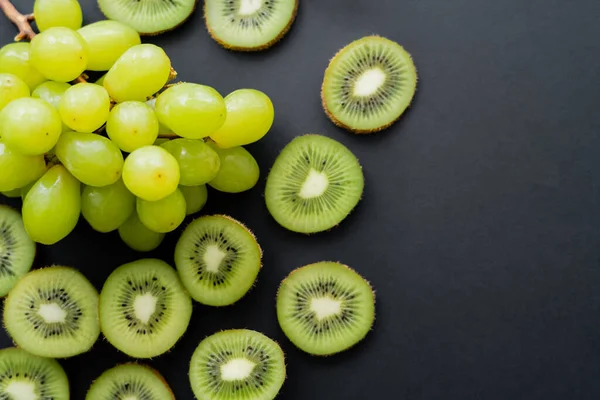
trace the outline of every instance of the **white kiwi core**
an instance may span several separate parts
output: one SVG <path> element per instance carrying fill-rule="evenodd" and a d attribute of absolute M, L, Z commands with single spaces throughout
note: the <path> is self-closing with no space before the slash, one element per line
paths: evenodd
<path fill-rule="evenodd" d="M 311 168 L 308 175 L 303 183 L 299 193 L 299 196 L 305 199 L 308 199 L 318 197 L 324 194 L 329 184 L 328 176 L 325 173 L 314 170 L 316 169 Z"/>
<path fill-rule="evenodd" d="M 145 324 L 149 322 L 150 318 L 154 313 L 156 309 L 157 298 L 149 293 L 144 294 L 136 296 L 133 306 L 136 318 Z"/>
<path fill-rule="evenodd" d="M 49 324 L 54 323 L 64 323 L 67 316 L 67 312 L 60 307 L 57 303 L 50 303 L 46 304 L 41 304 L 38 310 L 38 314 L 45 322 Z"/>
<path fill-rule="evenodd" d="M 362 97 L 373 95 L 384 83 L 386 79 L 385 73 L 379 68 L 374 68 L 366 71 L 361 74 L 357 79 L 355 83 L 353 92 L 355 96 Z"/>
<path fill-rule="evenodd" d="M 222 365 L 221 366 L 221 377 L 224 381 L 228 381 L 243 380 L 249 377 L 253 370 L 256 364 L 244 358 L 235 358 Z"/>
<path fill-rule="evenodd" d="M 311 299 L 310 308 L 315 314 L 318 320 L 321 320 L 331 316 L 340 314 L 341 310 L 341 306 L 342 302 L 329 297 L 319 297 Z"/>
<path fill-rule="evenodd" d="M 225 257 L 226 253 L 221 250 L 218 246 L 214 245 L 209 245 L 206 249 L 203 259 L 206 266 L 207 271 L 214 272 L 219 272 L 219 267 L 222 261 Z"/>

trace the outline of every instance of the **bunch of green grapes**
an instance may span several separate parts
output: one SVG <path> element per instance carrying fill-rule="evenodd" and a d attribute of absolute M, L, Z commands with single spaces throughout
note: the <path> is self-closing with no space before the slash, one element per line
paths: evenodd
<path fill-rule="evenodd" d="M 243 146 L 257 141 L 265 136 L 273 124 L 274 110 L 272 102 L 266 94 L 254 89 L 239 89 L 224 97 L 211 86 L 187 82 L 170 83 L 176 75 L 164 50 L 152 44 L 142 44 L 138 33 L 122 23 L 106 20 L 83 26 L 79 4 L 74 0 L 64 0 L 56 7 L 49 7 L 41 0 L 37 0 L 34 8 L 41 31 L 29 42 L 9 43 L 0 49 L 0 190 L 4 195 L 22 198 L 22 213 L 26 230 L 34 241 L 48 245 L 58 242 L 71 233 L 82 216 L 98 232 L 118 231 L 123 241 L 137 251 L 150 251 L 159 245 L 166 234 L 178 228 L 187 216 L 199 212 L 206 204 L 208 193 L 207 186 L 222 192 L 237 193 L 249 190 L 258 182 L 260 171 L 256 160 Z M 80 77 L 91 70 L 104 73 L 99 81 L 90 84 Z"/>

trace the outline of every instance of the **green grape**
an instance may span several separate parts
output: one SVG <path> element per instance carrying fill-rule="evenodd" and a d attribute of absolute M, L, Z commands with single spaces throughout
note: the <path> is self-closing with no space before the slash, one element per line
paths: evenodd
<path fill-rule="evenodd" d="M 162 89 L 167 82 L 169 78 L 171 67 L 170 60 L 164 51 L 158 46 L 151 44 L 141 44 L 132 47 L 125 51 L 117 60 L 107 73 L 103 84 L 112 99 L 117 102 L 132 101 L 146 101 L 147 98 Z"/>
<path fill-rule="evenodd" d="M 164 143 L 160 146 L 165 149 L 174 156 L 179 165 L 180 171 L 180 185 L 189 186 L 196 186 L 204 184 L 210 181 L 217 175 L 220 165 L 220 160 L 219 156 L 214 150 L 201 140 L 183 139 L 174 139 Z"/>
<path fill-rule="evenodd" d="M 52 81 L 48 81 L 41 84 L 32 91 L 31 96 L 37 98 L 44 100 L 49 103 L 58 111 L 60 102 L 63 95 L 71 86 L 69 83 Z"/>
<path fill-rule="evenodd" d="M 37 179 L 22 187 L 20 190 L 21 199 L 24 201 L 26 196 L 27 195 L 29 191 L 37 181 Z"/>
<path fill-rule="evenodd" d="M 256 160 L 247 150 L 242 147 L 235 147 L 227 149 L 222 149 L 212 142 L 208 141 L 208 145 L 216 151 L 219 156 L 221 161 L 221 165 L 216 177 L 207 184 L 220 192 L 235 193 L 243 192 L 254 187 L 258 181 L 260 174 L 260 169 Z"/>
<path fill-rule="evenodd" d="M 79 132 L 92 132 L 98 129 L 106 122 L 110 112 L 110 99 L 105 89 L 101 86 L 90 83 L 79 83 L 69 88 L 64 94 L 60 100 L 59 111 L 63 122 L 72 129 Z"/>
<path fill-rule="evenodd" d="M 108 71 L 122 54 L 130 48 L 137 45 L 141 44 L 141 38 L 137 31 L 125 24 L 111 20 L 103 20 L 86 25 L 78 30 L 78 31 L 88 45 L 89 51 L 89 55 L 87 69 L 93 71 Z"/>
<path fill-rule="evenodd" d="M 270 99 L 267 95 L 260 91 L 252 89 L 240 89 L 231 93 L 224 98 L 227 109 L 227 117 L 223 126 L 209 137 L 222 148 L 228 148 L 245 145 L 256 142 L 265 136 L 270 129 L 274 121 L 274 108 Z"/>
<path fill-rule="evenodd" d="M 100 135 L 91 133 L 70 132 L 66 132 L 62 134 L 55 148 L 56 155 L 62 164 L 80 181 L 86 185 L 90 186 L 101 187 L 113 184 L 121 177 L 124 161 L 122 153 L 117 146 L 108 139 Z"/>
<path fill-rule="evenodd" d="M 82 74 L 87 67 L 88 53 L 87 44 L 80 34 L 71 29 L 62 27 L 53 27 L 35 36 L 31 41 L 30 58 L 31 64 L 44 76 L 49 80 L 61 82 L 68 82 L 74 80 Z"/>
<path fill-rule="evenodd" d="M 77 0 L 35 0 L 33 10 L 35 17 L 36 24 L 40 32 L 42 32 L 53 27 L 66 27 L 74 30 L 78 29 L 82 26 L 83 20 L 82 10 Z"/>
<path fill-rule="evenodd" d="M 3 108 L 0 114 L 0 131 L 5 144 L 10 147 L 16 152 L 26 155 L 40 155 L 49 151 L 57 142 L 62 131 L 62 125 L 59 114 L 50 104 L 43 100 L 29 97 L 14 100 Z"/>
<path fill-rule="evenodd" d="M 16 189 L 15 189 L 7 191 L 1 191 L 0 193 L 6 197 L 11 198 L 17 198 L 21 196 L 21 190 L 22 189 L 18 188 Z"/>
<path fill-rule="evenodd" d="M 42 176 L 46 170 L 46 163 L 43 155 L 33 156 L 23 155 L 15 152 L 5 144 L 3 140 L 0 140 L 0 191 L 8 191 L 21 188 Z M 10 173 L 5 172 L 10 170 Z"/>
<path fill-rule="evenodd" d="M 74 177 L 61 165 L 55 165 L 46 172 L 30 189 L 23 202 L 22 215 L 25 228 L 30 238 L 36 242 L 46 245 L 53 245 L 64 238 L 73 231 L 78 222 L 81 208 L 80 182 Z"/>
<path fill-rule="evenodd" d="M 186 203 L 186 215 L 194 214 L 202 210 L 202 208 L 206 205 L 208 197 L 208 191 L 206 185 L 201 185 L 199 186 L 180 186 L 179 188 L 184 196 Z"/>
<path fill-rule="evenodd" d="M 158 201 L 170 195 L 177 189 L 180 179 L 180 170 L 177 161 L 169 152 L 162 148 L 157 146 L 146 146 L 136 150 L 129 154 L 125 160 L 123 171 L 123 180 L 128 189 L 137 197 L 149 201 Z"/>
<path fill-rule="evenodd" d="M 191 83 L 180 83 L 167 89 L 156 98 L 156 111 L 159 121 L 169 128 L 176 134 L 182 137 L 192 139 L 199 139 L 209 136 L 222 126 L 225 121 L 227 112 L 224 100 L 220 94 L 212 87 Z"/>
<path fill-rule="evenodd" d="M 142 224 L 136 212 L 133 212 L 127 221 L 118 228 L 119 235 L 125 244 L 134 250 L 141 252 L 146 252 L 154 250 L 160 245 L 166 234 L 152 231 Z"/>
<path fill-rule="evenodd" d="M 27 42 L 18 42 L 16 43 L 11 43 L 4 46 L 0 50 L 0 73 L 11 73 L 15 75 L 28 85 L 31 91 L 46 80 L 46 78 L 30 64 L 30 52 L 31 44 Z"/>
<path fill-rule="evenodd" d="M 147 201 L 139 198 L 137 199 L 136 208 L 139 219 L 146 227 L 153 231 L 161 233 L 168 233 L 178 228 L 185 219 L 187 209 L 185 197 L 178 188 L 172 194 L 158 201 Z"/>
<path fill-rule="evenodd" d="M 173 134 L 170 128 L 169 128 L 159 121 L 159 127 L 158 134 L 161 135 L 166 135 Z M 154 110 L 155 110 L 156 98 L 153 98 L 145 102 L 148 105 Z M 168 140 L 170 139 L 166 139 L 164 140 Z"/>
<path fill-rule="evenodd" d="M 103 74 L 99 79 L 94 82 L 94 83 L 98 85 L 103 86 L 104 80 L 106 76 L 106 74 Z"/>
<path fill-rule="evenodd" d="M 130 216 L 135 209 L 135 197 L 126 187 L 120 178 L 118 181 L 111 185 L 100 187 L 85 186 L 83 191 L 81 209 L 82 215 L 94 230 L 104 233 L 110 232 L 119 228 Z"/>
<path fill-rule="evenodd" d="M 16 76 L 12 74 L 6 73 L 0 73 L 0 111 L 8 104 L 12 101 L 16 99 L 30 96 L 30 90 L 28 86 L 20 79 Z"/>
<path fill-rule="evenodd" d="M 153 144 L 157 138 L 158 134 L 158 121 L 154 111 L 151 107 L 144 103 L 135 101 L 127 101 L 116 105 L 111 111 L 106 124 L 106 132 L 109 138 L 123 151 L 130 153 L 139 148 Z"/>

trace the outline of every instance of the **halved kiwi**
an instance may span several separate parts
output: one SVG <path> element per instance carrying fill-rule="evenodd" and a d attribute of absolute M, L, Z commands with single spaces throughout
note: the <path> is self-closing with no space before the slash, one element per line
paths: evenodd
<path fill-rule="evenodd" d="M 21 214 L 8 206 L 0 205 L 0 297 L 6 296 L 19 279 L 31 270 L 36 254 L 36 244 L 28 235 L 24 227 Z"/>
<path fill-rule="evenodd" d="M 85 400 L 131 399 L 134 400 L 175 400 L 175 397 L 170 387 L 166 381 L 158 371 L 148 366 L 134 363 L 124 363 L 111 368 L 103 372 L 91 385 L 86 396 Z"/>
<path fill-rule="evenodd" d="M 411 56 L 401 45 L 389 39 L 375 35 L 361 38 L 342 48 L 331 60 L 325 72 L 321 90 L 322 103 L 328 117 L 337 125 L 355 133 L 371 133 L 383 130 L 397 121 L 411 103 L 416 90 L 417 72 Z"/>

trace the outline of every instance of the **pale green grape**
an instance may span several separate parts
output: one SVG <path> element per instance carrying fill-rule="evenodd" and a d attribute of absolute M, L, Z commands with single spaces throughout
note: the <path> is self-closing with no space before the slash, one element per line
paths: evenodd
<path fill-rule="evenodd" d="M 98 85 L 103 86 L 104 80 L 106 76 L 106 74 L 103 74 L 99 79 L 94 82 L 94 83 Z"/>
<path fill-rule="evenodd" d="M 82 10 L 77 0 L 35 0 L 33 10 L 35 17 L 36 24 L 40 32 L 42 32 L 53 27 L 64 27 L 72 29 L 79 29 L 82 25 L 83 19 Z"/>
<path fill-rule="evenodd" d="M 37 98 L 25 97 L 14 100 L 3 108 L 0 114 L 0 131 L 5 144 L 15 151 L 25 155 L 40 155 L 49 151 L 57 142 L 62 131 L 62 124 L 58 112 L 47 102 Z"/>
<path fill-rule="evenodd" d="M 88 53 L 87 44 L 80 34 L 71 29 L 62 27 L 53 27 L 35 36 L 31 41 L 30 58 L 31 63 L 46 79 L 62 82 L 67 82 L 77 79 L 86 68 L 88 57 Z"/>
<path fill-rule="evenodd" d="M 245 145 L 256 142 L 265 136 L 270 129 L 274 121 L 274 107 L 269 97 L 264 93 L 260 91 L 252 89 L 240 89 L 231 93 L 224 98 L 227 109 L 227 117 L 224 124 L 217 131 L 210 135 L 211 139 L 217 143 L 221 148 L 228 148 Z"/>
<path fill-rule="evenodd" d="M 219 156 L 214 150 L 201 140 L 183 139 L 175 139 L 164 143 L 161 146 L 174 156 L 178 163 L 180 168 L 180 185 L 189 186 L 196 186 L 204 184 L 210 181 L 217 175 L 220 165 L 220 160 Z"/>
<path fill-rule="evenodd" d="M 28 86 L 20 79 L 16 76 L 12 74 L 6 73 L 0 73 L 0 110 L 2 110 L 7 104 L 16 99 L 30 96 L 30 90 Z"/>
<path fill-rule="evenodd" d="M 144 103 L 135 101 L 127 101 L 116 105 L 111 111 L 106 126 L 106 132 L 109 138 L 122 150 L 129 153 L 141 147 L 152 145 L 158 137 L 158 121 L 154 111 L 151 107 Z"/>
<path fill-rule="evenodd" d="M 39 98 L 51 104 L 54 108 L 58 110 L 59 108 L 60 101 L 63 95 L 71 86 L 69 83 L 52 81 L 48 81 L 41 84 L 35 88 L 31 94 L 32 97 Z"/>
<path fill-rule="evenodd" d="M 17 188 L 18 189 L 15 189 L 7 191 L 1 191 L 0 193 L 6 197 L 11 198 L 19 198 L 21 195 L 21 189 Z"/>
<path fill-rule="evenodd" d="M 30 189 L 23 202 L 22 211 L 24 226 L 30 238 L 36 242 L 47 245 L 55 244 L 72 232 L 78 222 L 81 209 L 80 183 L 61 165 L 55 165 L 46 172 Z"/>
<path fill-rule="evenodd" d="M 46 80 L 46 78 L 30 64 L 30 43 L 26 42 L 18 42 L 16 43 L 11 43 L 4 46 L 0 49 L 0 72 L 5 73 L 11 73 L 15 75 L 28 85 L 31 91 Z"/>
<path fill-rule="evenodd" d="M 137 197 L 149 201 L 158 201 L 170 195 L 177 189 L 180 179 L 180 170 L 176 159 L 167 151 L 160 147 L 151 145 L 143 147 L 136 150 L 129 154 L 125 161 L 123 169 L 123 180 L 128 189 Z"/>
<path fill-rule="evenodd" d="M 122 153 L 117 146 L 108 139 L 100 135 L 91 133 L 70 132 L 66 132 L 62 134 L 56 146 L 55 151 L 56 155 L 62 164 L 80 181 L 86 185 L 90 186 L 101 187 L 113 184 L 121 177 L 124 161 Z"/>
<path fill-rule="evenodd" d="M 169 128 L 179 136 L 191 139 L 201 139 L 209 136 L 222 126 L 226 119 L 227 111 L 224 100 L 220 94 L 212 87 L 191 83 L 181 83 L 167 89 L 156 98 L 156 111 L 159 121 Z"/>
<path fill-rule="evenodd" d="M 120 56 L 131 47 L 141 44 L 141 38 L 137 31 L 125 24 L 111 20 L 103 20 L 86 25 L 78 30 L 78 31 L 88 45 L 89 53 L 88 64 L 87 69 L 93 71 L 108 71 Z"/>
<path fill-rule="evenodd" d="M 69 88 L 63 95 L 60 101 L 59 110 L 62 121 L 73 130 L 80 132 L 92 132 L 99 128 L 106 122 L 110 112 L 110 99 L 106 90 L 101 86 L 90 83 L 79 83 Z"/>
<path fill-rule="evenodd" d="M 171 65 L 170 60 L 164 51 L 158 46 L 151 44 L 141 44 L 132 47 L 125 51 L 117 60 L 107 73 L 103 83 L 111 98 L 117 102 L 132 101 L 144 101 L 150 96 L 158 92 L 167 83 L 170 73 Z"/>
<path fill-rule="evenodd" d="M 208 197 L 208 191 L 206 185 L 202 185 L 198 186 L 180 186 L 179 188 L 184 196 L 186 201 L 186 214 L 189 215 L 194 214 L 202 210 L 202 208 L 206 205 Z"/>
<path fill-rule="evenodd" d="M 136 206 L 137 213 L 140 220 L 146 227 L 153 231 L 161 233 L 167 233 L 172 231 L 179 227 L 185 218 L 187 209 L 185 197 L 178 188 L 172 194 L 158 201 L 148 201 L 138 198 Z"/>
<path fill-rule="evenodd" d="M 159 121 L 159 129 L 158 134 L 161 135 L 173 134 L 170 128 L 169 128 Z M 149 100 L 144 103 L 148 105 L 149 106 L 154 110 L 155 110 L 156 98 L 153 98 Z M 164 139 L 167 140 L 169 139 Z"/>
<path fill-rule="evenodd" d="M 208 144 L 216 151 L 220 158 L 221 162 L 220 168 L 215 178 L 207 184 L 220 192 L 237 193 L 252 189 L 258 181 L 260 174 L 260 169 L 258 164 L 254 157 L 248 151 L 242 147 L 235 147 L 228 149 L 221 149 L 209 140 Z"/>
<path fill-rule="evenodd" d="M 133 212 L 127 221 L 117 229 L 120 236 L 124 243 L 134 250 L 141 252 L 146 252 L 154 250 L 160 245 L 166 234 L 152 231 L 142 224 L 136 212 Z"/>
<path fill-rule="evenodd" d="M 82 196 L 81 212 L 84 218 L 94 230 L 105 233 L 113 231 L 119 228 L 130 216 L 135 209 L 135 197 L 126 187 L 120 178 L 118 181 L 111 185 L 100 187 L 85 186 Z"/>
<path fill-rule="evenodd" d="M 0 140 L 0 191 L 8 191 L 21 188 L 41 177 L 46 172 L 46 164 L 43 155 L 33 156 L 23 155 L 14 151 L 6 145 L 3 140 Z"/>

